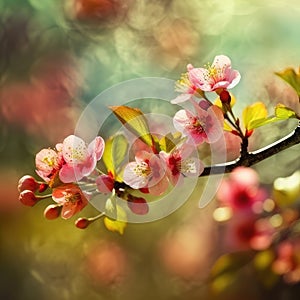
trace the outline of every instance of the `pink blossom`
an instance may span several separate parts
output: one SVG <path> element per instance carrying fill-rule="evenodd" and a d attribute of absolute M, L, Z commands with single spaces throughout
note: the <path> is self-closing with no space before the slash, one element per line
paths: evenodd
<path fill-rule="evenodd" d="M 141 151 L 136 154 L 135 159 L 137 161 L 128 163 L 124 171 L 124 175 L 123 179 L 125 183 L 135 189 L 145 188 L 149 188 L 149 193 L 155 195 L 160 195 L 165 192 L 168 187 L 168 181 L 166 175 L 166 167 L 164 161 L 157 155 L 145 151 Z"/>
<path fill-rule="evenodd" d="M 215 91 L 221 89 L 230 89 L 237 85 L 241 78 L 240 73 L 236 70 L 231 70 L 231 60 L 227 56 L 223 55 L 219 55 L 215 57 L 212 65 L 208 65 L 207 68 L 195 68 L 191 65 L 188 66 L 189 70 L 188 74 L 190 82 L 197 88 L 203 91 L 208 91 L 206 92 Z"/>
<path fill-rule="evenodd" d="M 179 184 L 183 184 L 183 179 L 186 175 L 186 177 L 197 177 L 203 172 L 204 168 L 203 164 L 198 158 L 194 157 L 190 157 L 190 155 L 194 149 L 191 145 L 185 144 L 180 147 L 174 149 L 171 153 L 167 153 L 163 151 L 160 152 L 160 156 L 165 160 L 167 166 L 168 174 L 167 172 L 168 178 L 173 185 Z"/>
<path fill-rule="evenodd" d="M 175 91 L 182 93 L 170 102 L 173 104 L 178 104 L 186 101 L 191 99 L 193 95 L 200 97 L 202 96 L 198 93 L 202 91 L 197 90 L 197 87 L 189 80 L 188 73 L 183 73 L 181 76 L 180 80 L 176 81 L 175 87 Z"/>
<path fill-rule="evenodd" d="M 49 149 L 43 149 L 39 152 L 36 155 L 35 161 L 36 167 L 36 173 L 43 179 L 47 182 L 48 182 L 54 177 L 57 172 L 61 167 L 63 163 L 63 160 L 60 154 L 56 151 L 52 149 L 48 148 Z"/>
<path fill-rule="evenodd" d="M 65 219 L 67 219 L 71 217 L 82 210 L 87 204 L 88 202 L 86 198 L 81 190 L 77 185 L 70 183 L 66 184 L 65 184 L 58 186 L 59 187 L 53 189 L 52 196 L 53 200 L 57 203 L 63 205 L 61 213 L 61 217 Z"/>
<path fill-rule="evenodd" d="M 220 138 L 223 133 L 222 127 L 223 119 L 223 115 L 219 108 L 215 106 L 211 106 L 206 110 L 201 108 L 199 105 L 195 104 L 194 106 L 196 111 L 196 114 L 188 110 L 180 110 L 174 115 L 173 121 L 174 127 L 184 135 L 189 137 L 187 143 L 193 143 L 199 145 L 205 142 L 211 143 L 215 142 Z"/>
<path fill-rule="evenodd" d="M 261 208 L 263 201 L 267 198 L 267 194 L 265 190 L 259 187 L 259 179 L 257 173 L 253 169 L 244 167 L 238 167 L 231 173 L 228 179 L 224 179 L 217 193 L 217 197 L 222 205 L 230 207 L 234 211 L 239 211 L 246 210 L 256 212 Z"/>
<path fill-rule="evenodd" d="M 100 160 L 104 151 L 104 141 L 99 135 L 87 146 L 85 142 L 80 138 L 73 135 L 69 135 L 63 142 L 61 147 L 62 149 L 62 155 L 65 162 L 61 169 L 59 173 L 59 177 L 62 182 L 67 183 L 82 179 L 84 177 L 90 175 L 95 168 L 98 160 Z"/>

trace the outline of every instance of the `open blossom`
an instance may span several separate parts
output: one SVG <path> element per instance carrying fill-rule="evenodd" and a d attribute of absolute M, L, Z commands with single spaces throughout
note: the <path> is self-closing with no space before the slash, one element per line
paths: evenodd
<path fill-rule="evenodd" d="M 62 205 L 61 217 L 65 219 L 67 219 L 71 217 L 82 210 L 87 204 L 88 202 L 85 196 L 81 190 L 78 186 L 72 183 L 67 183 L 69 184 L 65 184 L 58 186 L 59 187 L 53 189 L 52 196 L 53 200 L 57 203 Z"/>
<path fill-rule="evenodd" d="M 190 157 L 190 155 L 193 151 L 194 147 L 187 144 L 185 144 L 180 147 L 174 149 L 171 153 L 167 153 L 163 151 L 160 152 L 161 157 L 163 157 L 166 163 L 168 172 L 167 174 L 168 178 L 173 185 L 179 184 L 183 184 L 183 179 L 186 175 L 186 177 L 197 177 L 203 172 L 204 168 L 203 164 L 198 158 L 194 157 Z"/>
<path fill-rule="evenodd" d="M 230 207 L 234 211 L 241 211 L 246 210 L 251 211 L 251 210 L 256 212 L 262 205 L 263 201 L 268 197 L 265 190 L 259 187 L 259 179 L 257 173 L 253 169 L 244 167 L 238 167 L 231 173 L 228 179 L 224 179 L 217 193 L 217 197 L 221 203 L 225 206 Z"/>
<path fill-rule="evenodd" d="M 103 154 L 105 142 L 99 135 L 88 145 L 80 138 L 74 135 L 69 135 L 60 145 L 64 162 L 65 162 L 59 172 L 59 177 L 62 182 L 67 183 L 82 179 L 85 176 L 89 176 L 95 168 L 98 160 L 100 160 Z"/>
<path fill-rule="evenodd" d="M 176 82 L 175 89 L 176 91 L 182 93 L 170 102 L 173 104 L 177 104 L 190 100 L 193 95 L 200 96 L 199 92 L 202 92 L 197 89 L 197 88 L 189 79 L 188 73 L 183 73 L 181 76 L 180 80 L 177 80 Z"/>
<path fill-rule="evenodd" d="M 130 186 L 135 189 L 148 188 L 150 194 L 156 195 L 160 195 L 165 192 L 168 187 L 168 181 L 166 175 L 166 169 L 164 161 L 157 155 L 145 151 L 141 151 L 136 154 L 135 159 L 137 161 L 128 163 L 124 171 L 124 182 Z"/>
<path fill-rule="evenodd" d="M 207 110 L 203 109 L 198 105 L 194 105 L 196 112 L 196 114 L 188 110 L 179 110 L 175 115 L 173 119 L 173 123 L 175 128 L 184 135 L 188 137 L 188 143 L 193 143 L 199 145 L 204 142 L 211 143 L 215 142 L 220 138 L 223 133 L 222 127 L 221 123 L 223 122 L 223 116 L 219 108 L 215 106 L 210 106 Z"/>
<path fill-rule="evenodd" d="M 43 179 L 48 183 L 61 167 L 63 163 L 63 159 L 59 152 L 49 148 L 50 149 L 43 149 L 39 152 L 36 155 L 35 161 L 36 165 L 36 173 Z"/>
<path fill-rule="evenodd" d="M 223 55 L 219 55 L 215 57 L 212 65 L 208 65 L 207 68 L 195 68 L 191 65 L 188 66 L 189 70 L 188 75 L 189 73 L 189 79 L 192 84 L 197 88 L 203 91 L 208 91 L 206 92 L 215 91 L 221 89 L 230 89 L 237 85 L 241 78 L 240 73 L 236 70 L 231 69 L 231 60 L 227 56 Z"/>

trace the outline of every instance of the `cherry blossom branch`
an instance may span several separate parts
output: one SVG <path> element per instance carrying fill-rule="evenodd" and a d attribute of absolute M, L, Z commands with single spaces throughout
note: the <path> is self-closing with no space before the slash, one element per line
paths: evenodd
<path fill-rule="evenodd" d="M 243 166 L 248 167 L 260 162 L 265 159 L 270 157 L 282 151 L 295 145 L 300 143 L 300 122 L 297 128 L 292 132 L 286 136 L 279 140 L 267 146 L 256 151 L 252 152 L 243 153 L 240 158 L 233 161 L 228 162 L 205 167 L 204 170 L 199 177 L 211 175 L 216 174 L 229 173 L 235 168 L 239 166 Z"/>

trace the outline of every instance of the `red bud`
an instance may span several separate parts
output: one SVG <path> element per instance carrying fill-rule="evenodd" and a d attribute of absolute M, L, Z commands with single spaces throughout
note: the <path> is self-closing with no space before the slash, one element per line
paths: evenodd
<path fill-rule="evenodd" d="M 84 229 L 88 227 L 90 223 L 90 221 L 86 218 L 78 218 L 75 222 L 75 226 L 80 229 Z"/>
<path fill-rule="evenodd" d="M 47 206 L 45 210 L 44 211 L 44 217 L 48 219 L 48 220 L 52 220 L 57 218 L 59 217 L 61 212 L 62 206 L 56 204 L 52 204 L 48 206 Z"/>
<path fill-rule="evenodd" d="M 21 192 L 19 196 L 19 199 L 22 204 L 28 206 L 34 206 L 39 200 L 35 195 L 33 191 L 29 190 L 25 190 Z"/>
<path fill-rule="evenodd" d="M 25 190 L 29 190 L 35 192 L 39 187 L 39 183 L 33 177 L 29 175 L 26 175 L 21 178 L 20 179 L 18 183 L 18 188 L 19 192 L 21 192 Z"/>
<path fill-rule="evenodd" d="M 38 192 L 39 191 L 41 193 L 45 191 L 48 187 L 48 184 L 44 183 L 41 183 L 39 186 Z"/>
<path fill-rule="evenodd" d="M 222 90 L 222 91 L 219 95 L 220 99 L 222 103 L 228 103 L 228 105 L 231 101 L 231 97 L 228 91 L 226 90 Z"/>
<path fill-rule="evenodd" d="M 248 138 L 249 137 L 252 135 L 254 130 L 253 129 L 251 130 L 246 130 L 245 136 Z"/>

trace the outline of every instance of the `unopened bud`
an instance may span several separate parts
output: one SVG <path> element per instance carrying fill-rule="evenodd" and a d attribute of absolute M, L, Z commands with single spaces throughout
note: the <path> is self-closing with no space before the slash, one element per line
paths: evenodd
<path fill-rule="evenodd" d="M 33 192 L 35 192 L 39 187 L 39 183 L 33 177 L 29 175 L 26 175 L 21 178 L 20 179 L 18 183 L 18 188 L 19 192 L 21 192 L 25 190 L 29 190 Z"/>
<path fill-rule="evenodd" d="M 48 188 L 48 184 L 44 183 L 41 183 L 39 186 L 38 190 L 41 194 L 43 192 Z"/>
<path fill-rule="evenodd" d="M 30 206 L 34 206 L 39 200 L 35 195 L 33 191 L 29 190 L 25 190 L 21 192 L 19 196 L 19 200 L 23 205 Z"/>
<path fill-rule="evenodd" d="M 219 95 L 221 102 L 224 103 L 229 104 L 231 102 L 231 98 L 230 93 L 226 90 L 222 90 L 222 91 Z"/>
<path fill-rule="evenodd" d="M 54 204 L 50 204 L 52 205 L 47 206 L 45 210 L 44 211 L 44 217 L 49 220 L 51 220 L 55 219 L 59 217 L 61 213 L 62 206 L 60 205 Z"/>
<path fill-rule="evenodd" d="M 75 226 L 80 229 L 84 229 L 88 227 L 91 222 L 86 218 L 78 218 L 75 222 Z"/>

